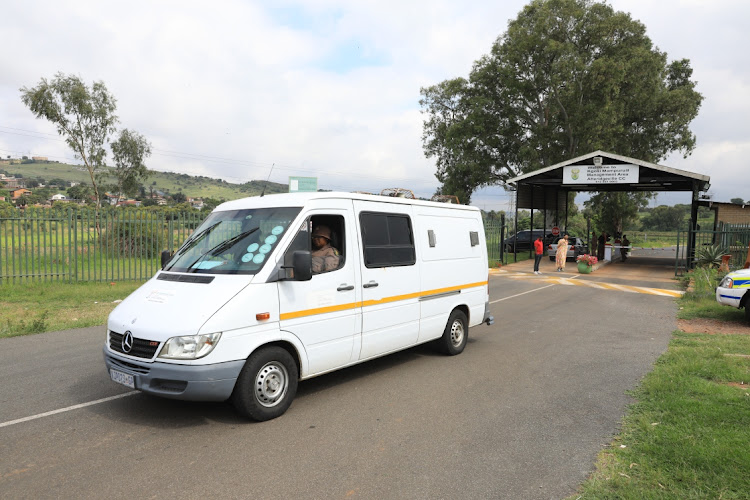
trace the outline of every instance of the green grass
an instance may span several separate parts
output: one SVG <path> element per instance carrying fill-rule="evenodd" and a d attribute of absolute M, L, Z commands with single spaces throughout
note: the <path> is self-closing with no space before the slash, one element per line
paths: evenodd
<path fill-rule="evenodd" d="M 750 487 L 750 401 L 746 384 L 750 381 L 750 336 L 689 334 L 676 331 L 667 352 L 658 360 L 653 371 L 647 375 L 633 395 L 639 401 L 631 406 L 623 422 L 621 432 L 612 445 L 600 453 L 596 471 L 572 498 L 591 499 L 694 499 L 714 498 L 731 499 L 748 498 Z"/>
<path fill-rule="evenodd" d="M 23 285 L 0 285 L 0 338 L 7 337 L 105 324 L 108 315 L 118 303 L 114 301 L 122 300 L 140 286 L 143 282 L 79 283 L 47 282 L 34 282 Z"/>
<path fill-rule="evenodd" d="M 687 320 L 699 318 L 706 318 L 735 323 L 744 323 L 745 319 L 744 310 L 718 304 L 713 296 L 702 296 L 686 293 L 679 303 L 680 308 L 678 312 L 678 318 Z"/>

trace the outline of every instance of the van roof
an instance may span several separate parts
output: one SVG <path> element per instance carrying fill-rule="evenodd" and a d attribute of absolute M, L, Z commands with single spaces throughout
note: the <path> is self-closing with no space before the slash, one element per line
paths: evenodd
<path fill-rule="evenodd" d="M 262 197 L 258 196 L 244 198 L 226 202 L 216 207 L 214 211 L 224 211 L 254 208 L 287 207 L 303 206 L 311 200 L 344 199 L 391 203 L 398 204 L 431 207 L 447 208 L 472 211 L 480 211 L 477 207 L 463 205 L 395 197 L 343 192 L 306 192 L 304 193 L 290 193 L 270 194 Z"/>

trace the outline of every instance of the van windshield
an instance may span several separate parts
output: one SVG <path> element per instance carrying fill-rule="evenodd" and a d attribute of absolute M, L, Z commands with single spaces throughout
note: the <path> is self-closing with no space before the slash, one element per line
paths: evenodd
<path fill-rule="evenodd" d="M 164 268 L 165 271 L 193 273 L 228 274 L 254 274 L 259 271 L 300 211 L 301 207 L 277 207 L 269 208 L 213 212 L 201 223 L 183 244 Z"/>

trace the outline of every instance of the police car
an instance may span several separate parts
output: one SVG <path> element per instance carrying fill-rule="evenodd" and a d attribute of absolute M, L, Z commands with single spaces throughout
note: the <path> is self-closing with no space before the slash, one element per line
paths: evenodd
<path fill-rule="evenodd" d="M 720 283 L 716 290 L 716 299 L 719 304 L 726 305 L 738 308 L 745 308 L 745 317 L 748 323 L 750 323 L 750 293 L 746 293 L 750 290 L 750 269 L 743 269 L 727 274 Z"/>

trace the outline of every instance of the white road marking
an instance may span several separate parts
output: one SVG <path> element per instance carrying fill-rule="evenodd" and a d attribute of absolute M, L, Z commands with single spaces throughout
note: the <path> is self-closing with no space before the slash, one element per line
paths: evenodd
<path fill-rule="evenodd" d="M 524 292 L 518 294 L 493 301 L 489 302 L 491 304 L 506 300 L 520 296 L 537 291 L 554 286 L 555 286 L 555 284 L 551 284 L 546 286 L 538 288 Z"/>
<path fill-rule="evenodd" d="M 41 418 L 90 406 L 118 399 L 136 394 L 139 391 L 132 391 L 126 393 L 80 404 L 35 415 L 18 419 L 0 423 L 0 428 Z"/>

